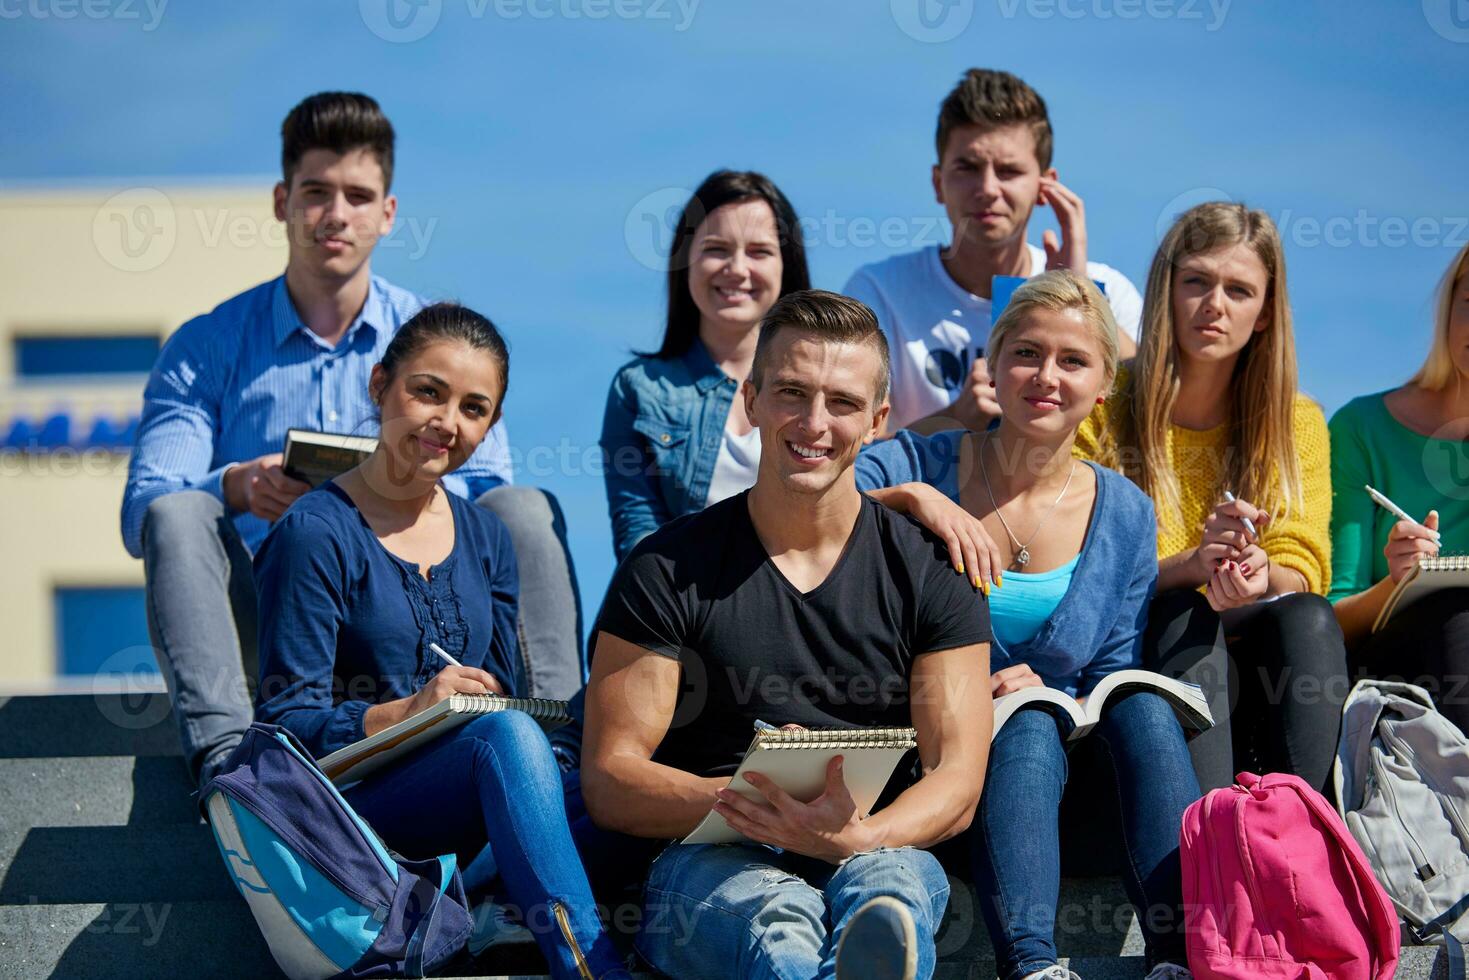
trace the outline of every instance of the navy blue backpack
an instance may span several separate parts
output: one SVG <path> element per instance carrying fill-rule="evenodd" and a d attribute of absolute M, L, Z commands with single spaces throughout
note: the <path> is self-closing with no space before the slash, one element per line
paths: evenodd
<path fill-rule="evenodd" d="M 222 773 L 205 786 L 201 802 L 229 872 L 246 900 L 277 964 L 293 980 L 323 980 L 330 977 L 422 977 L 464 949 L 472 926 L 461 879 L 453 854 L 426 861 L 407 861 L 390 853 L 286 729 L 256 722 L 247 732 Z"/>

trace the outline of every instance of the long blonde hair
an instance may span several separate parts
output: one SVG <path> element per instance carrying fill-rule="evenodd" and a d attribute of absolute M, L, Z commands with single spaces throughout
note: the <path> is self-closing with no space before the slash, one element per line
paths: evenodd
<path fill-rule="evenodd" d="M 1449 328 L 1454 296 L 1465 275 L 1469 273 L 1469 244 L 1465 244 L 1450 264 L 1441 283 L 1436 307 L 1433 338 L 1429 353 L 1422 367 L 1407 383 L 1428 391 L 1443 391 L 1457 376 L 1457 370 L 1449 346 Z"/>
<path fill-rule="evenodd" d="M 1303 505 L 1301 473 L 1294 438 L 1293 416 L 1297 390 L 1297 366 L 1283 250 L 1278 231 L 1267 213 L 1230 202 L 1207 202 L 1182 214 L 1165 236 L 1152 261 L 1146 288 L 1138 354 L 1125 392 L 1131 409 L 1121 430 L 1104 435 L 1100 462 L 1127 474 L 1154 500 L 1158 513 L 1180 514 L 1179 480 L 1169 463 L 1167 437 L 1181 386 L 1173 319 L 1173 278 L 1178 263 L 1192 256 L 1245 243 L 1254 251 L 1268 274 L 1264 329 L 1252 335 L 1236 362 L 1231 390 L 1222 487 L 1280 517 Z"/>

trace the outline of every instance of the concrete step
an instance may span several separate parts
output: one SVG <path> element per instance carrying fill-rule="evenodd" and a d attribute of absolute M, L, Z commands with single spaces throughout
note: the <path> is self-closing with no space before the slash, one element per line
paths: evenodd
<path fill-rule="evenodd" d="M 228 877 L 209 829 L 198 820 L 165 694 L 104 694 L 0 698 L 0 968 L 0 977 L 188 976 L 255 977 L 279 975 L 249 913 Z M 1072 969 L 1089 980 L 1133 980 L 1144 976 L 1141 935 L 1119 878 L 1065 878 L 1057 920 L 1057 947 Z M 994 976 L 993 952 L 971 888 L 952 878 L 950 908 L 938 938 L 940 980 L 980 980 Z M 540 977 L 546 968 L 534 946 L 505 948 L 477 961 L 464 957 L 445 968 L 448 975 Z M 1406 949 L 1397 976 L 1417 979 L 1447 975 L 1435 948 Z"/>
<path fill-rule="evenodd" d="M 132 824 L 159 825 L 198 824 L 200 819 L 184 764 L 179 756 L 100 756 L 92 757 L 50 757 L 0 758 L 0 786 L 5 786 L 6 802 L 0 809 L 0 828 L 40 826 L 100 827 Z"/>
<path fill-rule="evenodd" d="M 180 756 L 177 732 L 166 693 L 152 691 L 135 694 L 101 693 L 94 695 L 56 695 L 0 698 L 0 759 L 112 756 Z"/>

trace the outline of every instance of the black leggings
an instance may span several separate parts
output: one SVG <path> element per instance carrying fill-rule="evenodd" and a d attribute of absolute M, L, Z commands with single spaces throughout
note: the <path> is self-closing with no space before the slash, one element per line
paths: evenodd
<path fill-rule="evenodd" d="M 1429 595 L 1389 620 L 1384 629 L 1356 642 L 1349 653 L 1353 674 L 1385 679 L 1405 680 L 1423 687 L 1429 692 L 1441 712 L 1462 731 L 1469 732 L 1469 588 L 1446 589 Z"/>
<path fill-rule="evenodd" d="M 1201 685 L 1217 724 L 1188 743 L 1202 790 L 1231 785 L 1239 771 L 1294 773 L 1326 793 L 1340 729 L 1340 711 L 1349 688 L 1344 641 L 1330 604 L 1321 596 L 1298 592 L 1227 614 L 1223 623 L 1202 593 L 1192 590 L 1171 590 L 1157 595 L 1151 605 L 1144 649 L 1144 667 Z"/>

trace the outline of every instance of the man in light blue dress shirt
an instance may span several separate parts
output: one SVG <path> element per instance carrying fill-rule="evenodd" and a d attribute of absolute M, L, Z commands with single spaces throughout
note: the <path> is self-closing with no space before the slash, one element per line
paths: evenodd
<path fill-rule="evenodd" d="M 274 522 L 309 486 L 284 474 L 281 452 L 288 427 L 376 436 L 378 419 L 368 395 L 368 378 L 396 330 L 425 304 L 418 296 L 372 275 L 369 263 L 375 244 L 392 230 L 397 203 L 391 192 L 394 131 L 376 102 L 365 95 L 335 92 L 312 95 L 291 111 L 282 126 L 284 179 L 274 187 L 275 216 L 287 225 L 288 259 L 285 275 L 246 291 L 183 325 L 165 344 L 145 389 L 143 412 L 122 506 L 122 535 L 127 551 L 145 561 L 149 629 L 173 702 L 186 763 L 201 786 L 216 773 L 252 719 L 245 677 L 255 677 L 255 597 L 250 558 Z M 447 489 L 490 507 L 507 519 L 519 554 L 525 550 L 516 523 L 552 526 L 559 514 L 550 496 L 509 487 L 512 465 L 502 422 L 494 427 L 471 459 L 445 482 Z M 547 553 L 522 556 L 522 579 L 534 578 L 541 564 L 570 561 L 553 536 Z M 552 624 L 568 634 L 579 627 L 573 611 L 570 625 Z"/>

